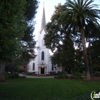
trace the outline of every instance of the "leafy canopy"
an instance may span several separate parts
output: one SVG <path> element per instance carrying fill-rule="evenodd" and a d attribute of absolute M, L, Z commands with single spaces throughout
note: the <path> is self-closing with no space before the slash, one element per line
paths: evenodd
<path fill-rule="evenodd" d="M 21 42 L 20 42 L 24 34 L 25 29 L 26 29 L 24 13 L 25 13 L 25 9 L 24 7 L 26 3 L 26 0 L 1 0 L 0 3 L 0 59 L 6 61 L 6 60 L 10 60 L 13 59 L 15 54 L 19 54 L 21 49 Z"/>

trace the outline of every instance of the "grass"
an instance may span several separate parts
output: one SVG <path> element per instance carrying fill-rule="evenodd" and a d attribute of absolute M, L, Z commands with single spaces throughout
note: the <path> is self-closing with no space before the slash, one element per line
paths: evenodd
<path fill-rule="evenodd" d="M 77 80 L 70 80 L 54 79 L 11 79 L 7 81 L 9 83 L 3 84 L 1 82 L 0 87 L 0 100 L 91 100 L 90 98 L 90 94 L 93 90 L 98 91 L 100 92 L 99 89 L 100 91 L 100 81 L 94 82 L 85 82 Z M 81 97 L 84 98 L 86 99 L 81 99 Z"/>

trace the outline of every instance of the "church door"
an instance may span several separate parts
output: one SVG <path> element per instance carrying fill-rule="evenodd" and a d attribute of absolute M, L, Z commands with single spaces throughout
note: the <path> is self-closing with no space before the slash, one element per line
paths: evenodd
<path fill-rule="evenodd" d="M 41 67 L 41 74 L 44 74 L 44 68 Z"/>

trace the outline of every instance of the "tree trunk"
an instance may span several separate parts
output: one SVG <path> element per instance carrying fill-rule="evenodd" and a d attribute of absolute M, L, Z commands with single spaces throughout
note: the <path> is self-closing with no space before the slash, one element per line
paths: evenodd
<path fill-rule="evenodd" d="M 94 75 L 93 70 L 92 59 L 91 55 L 91 51 L 88 53 L 90 54 L 88 58 L 89 58 L 90 71 L 90 74 L 92 78 Z M 89 43 L 88 47 L 90 47 L 90 40 Z"/>
<path fill-rule="evenodd" d="M 0 61 L 0 79 L 1 83 L 3 81 L 5 81 L 5 62 L 1 60 Z"/>
<path fill-rule="evenodd" d="M 90 72 L 92 78 L 94 76 L 93 71 L 92 59 L 90 55 L 89 57 L 90 65 Z"/>
<path fill-rule="evenodd" d="M 83 27 L 80 28 L 81 36 L 81 40 L 83 48 L 84 61 L 86 69 L 86 79 L 89 80 L 90 80 L 90 74 L 88 61 L 87 54 L 87 52 L 85 40 L 85 36 Z"/>

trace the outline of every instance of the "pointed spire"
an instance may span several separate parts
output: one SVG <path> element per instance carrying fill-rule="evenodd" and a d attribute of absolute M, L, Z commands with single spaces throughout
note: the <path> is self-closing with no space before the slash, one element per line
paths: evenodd
<path fill-rule="evenodd" d="M 43 28 L 46 33 L 46 28 L 45 27 L 46 23 L 45 14 L 45 10 L 44 5 L 45 7 L 45 3 L 43 1 L 43 12 L 41 25 L 40 34 L 43 30 Z"/>

